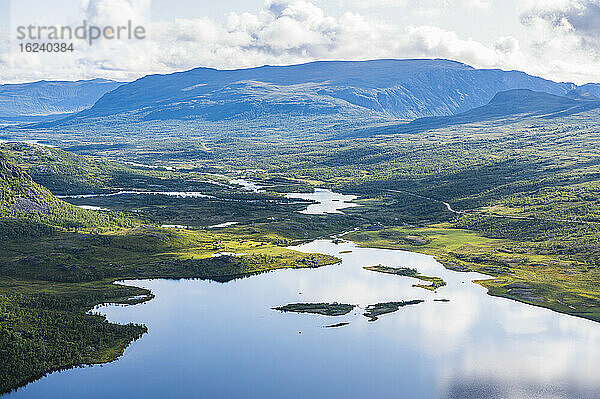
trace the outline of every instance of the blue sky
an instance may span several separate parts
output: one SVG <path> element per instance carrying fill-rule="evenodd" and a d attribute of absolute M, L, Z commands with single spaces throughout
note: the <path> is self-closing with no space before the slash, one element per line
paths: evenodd
<path fill-rule="evenodd" d="M 11 0 L 0 1 L 0 52 L 0 82 L 14 82 L 41 79 L 74 79 L 100 77 L 129 80 L 151 73 L 166 73 L 201 66 L 234 68 L 273 64 L 297 63 L 325 59 L 413 58 L 450 58 L 483 68 L 517 69 L 552 79 L 579 83 L 600 82 L 600 0 L 371 0 L 222 0 L 218 1 L 158 0 L 13 0 L 9 19 L 6 11 Z M 66 54 L 27 54 L 19 51 L 16 29 L 19 25 L 75 25 L 84 19 L 98 26 L 114 26 L 130 20 L 145 27 L 148 34 L 144 41 L 100 41 L 91 46 L 76 42 L 74 52 Z"/>

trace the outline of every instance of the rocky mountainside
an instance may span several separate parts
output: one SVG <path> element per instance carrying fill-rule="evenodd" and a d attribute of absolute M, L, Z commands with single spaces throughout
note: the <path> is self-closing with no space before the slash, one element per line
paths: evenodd
<path fill-rule="evenodd" d="M 600 98 L 600 83 L 589 83 L 578 87 L 578 89 L 591 95 L 597 97 L 595 98 Z"/>
<path fill-rule="evenodd" d="M 35 183 L 23 170 L 12 163 L 7 157 L 0 153 L 0 215 L 8 213 L 17 214 L 28 214 L 37 211 L 43 214 L 48 214 L 50 210 L 59 206 L 60 201 L 53 196 L 47 189 Z"/>

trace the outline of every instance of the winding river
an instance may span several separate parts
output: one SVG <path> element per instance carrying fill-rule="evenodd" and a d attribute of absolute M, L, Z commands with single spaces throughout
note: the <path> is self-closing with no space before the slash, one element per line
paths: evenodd
<path fill-rule="evenodd" d="M 334 243 L 330 240 L 318 240 L 292 249 L 304 252 L 332 254 L 343 260 L 340 264 L 317 269 L 281 270 L 225 283 L 197 280 L 138 280 L 125 283 L 150 289 L 157 297 L 147 303 L 131 306 L 106 305 L 95 309 L 111 321 L 121 323 L 134 322 L 147 324 L 150 332 L 130 345 L 121 359 L 106 365 L 80 368 L 54 373 L 11 394 L 8 398 L 224 398 L 587 398 L 600 397 L 600 324 L 488 295 L 485 289 L 471 282 L 486 276 L 473 273 L 460 273 L 447 270 L 431 256 L 395 250 L 358 248 L 351 242 Z M 277 312 L 272 307 L 299 302 L 337 302 L 359 305 L 350 315 L 337 317 Z M 412 286 L 418 280 L 368 271 L 362 267 L 379 264 L 395 267 L 413 267 L 424 275 L 441 277 L 448 283 L 436 293 Z M 362 314 L 366 306 L 381 302 L 421 299 L 423 303 L 402 308 L 371 323 Z M 337 323 L 350 323 L 338 328 L 325 328 Z"/>

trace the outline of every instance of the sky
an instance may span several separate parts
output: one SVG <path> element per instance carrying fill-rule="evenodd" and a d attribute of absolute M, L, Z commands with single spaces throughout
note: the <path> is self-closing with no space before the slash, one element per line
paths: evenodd
<path fill-rule="evenodd" d="M 175 0 L 7 0 L 0 0 L 0 84 L 41 80 L 75 80 L 101 77 L 118 80 L 132 80 L 148 74 L 181 71 L 200 66 L 231 69 L 266 65 L 285 65 L 320 60 L 358 60 L 382 58 L 444 58 L 456 60 L 480 68 L 516 69 L 557 81 L 570 81 L 575 83 L 600 82 L 600 0 L 269 0 L 227 0 L 209 1 Z M 28 39 L 18 40 L 18 26 L 80 26 L 85 19 L 86 24 L 104 28 L 131 24 L 144 27 L 144 39 L 99 39 L 91 45 L 82 40 L 66 40 L 66 44 L 73 43 L 74 51 L 61 53 L 30 53 L 21 51 L 20 45 L 37 41 Z"/>

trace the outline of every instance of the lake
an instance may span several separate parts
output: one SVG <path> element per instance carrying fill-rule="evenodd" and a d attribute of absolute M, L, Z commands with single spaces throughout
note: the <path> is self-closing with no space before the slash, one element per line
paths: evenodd
<path fill-rule="evenodd" d="M 315 215 L 329 213 L 327 214 L 342 213 L 341 210 L 352 207 L 359 206 L 359 204 L 351 202 L 359 197 L 352 195 L 346 195 L 333 192 L 327 189 L 316 188 L 314 193 L 289 193 L 284 196 L 290 199 L 301 199 L 317 202 L 309 205 L 306 209 L 300 212 L 302 213 Z"/>
<path fill-rule="evenodd" d="M 341 264 L 315 269 L 277 271 L 226 283 L 196 280 L 156 280 L 134 281 L 127 284 L 150 288 L 157 297 L 146 303 L 133 306 L 102 306 L 97 310 L 116 323 L 136 322 L 146 324 L 150 332 L 130 346 L 120 360 L 106 365 L 74 369 L 50 375 L 7 396 L 11 398 L 104 398 L 108 397 L 155 398 L 175 397 L 182 398 L 366 398 L 550 398 L 599 397 L 600 381 L 596 373 L 600 364 L 600 326 L 593 322 L 486 295 L 485 289 L 470 282 L 483 275 L 448 271 L 430 256 L 401 251 L 357 248 L 350 242 L 335 244 L 327 239 L 296 247 L 300 251 L 333 254 L 343 259 Z M 423 299 L 424 303 L 407 307 L 368 323 L 360 308 L 346 316 L 336 317 L 278 312 L 270 308 L 296 302 L 339 302 L 366 306 L 378 302 Z M 412 286 L 418 280 L 368 271 L 363 266 L 380 264 L 391 266 L 417 268 L 422 274 L 442 277 L 449 284 L 434 293 Z M 341 322 L 351 323 L 341 328 L 323 328 Z M 445 298 L 451 302 L 433 302 Z"/>
<path fill-rule="evenodd" d="M 600 398 L 600 380 L 595 373 L 600 367 L 600 324 L 508 300 L 488 296 L 485 289 L 471 281 L 488 277 L 474 273 L 460 273 L 447 270 L 431 256 L 404 251 L 358 248 L 351 242 L 335 243 L 330 240 L 318 240 L 292 249 L 304 252 L 330 254 L 342 259 L 341 264 L 316 269 L 282 270 L 225 283 L 197 280 L 138 280 L 125 283 L 151 289 L 157 298 L 136 306 L 106 305 L 94 309 L 116 323 L 134 322 L 147 324 L 150 332 L 129 346 L 122 358 L 112 363 L 54 373 L 11 394 L 7 398 L 98 398 L 117 397 L 140 398 L 400 398 Z M 346 316 L 332 317 L 309 314 L 283 313 L 271 309 L 286 304 L 305 302 L 338 302 L 360 306 Z M 442 277 L 448 284 L 434 293 L 411 285 L 423 282 L 409 278 L 367 271 L 362 267 L 378 265 L 416 268 L 422 275 Z M 317 201 L 302 212 L 311 213 L 339 212 L 355 198 L 322 189 L 312 194 L 291 194 L 294 198 Z M 364 308 L 375 303 L 416 299 L 426 301 L 382 316 L 376 322 L 369 322 L 363 314 Z M 261 190 L 261 186 L 238 180 L 248 190 Z M 350 323 L 338 328 L 325 328 L 338 323 Z"/>

